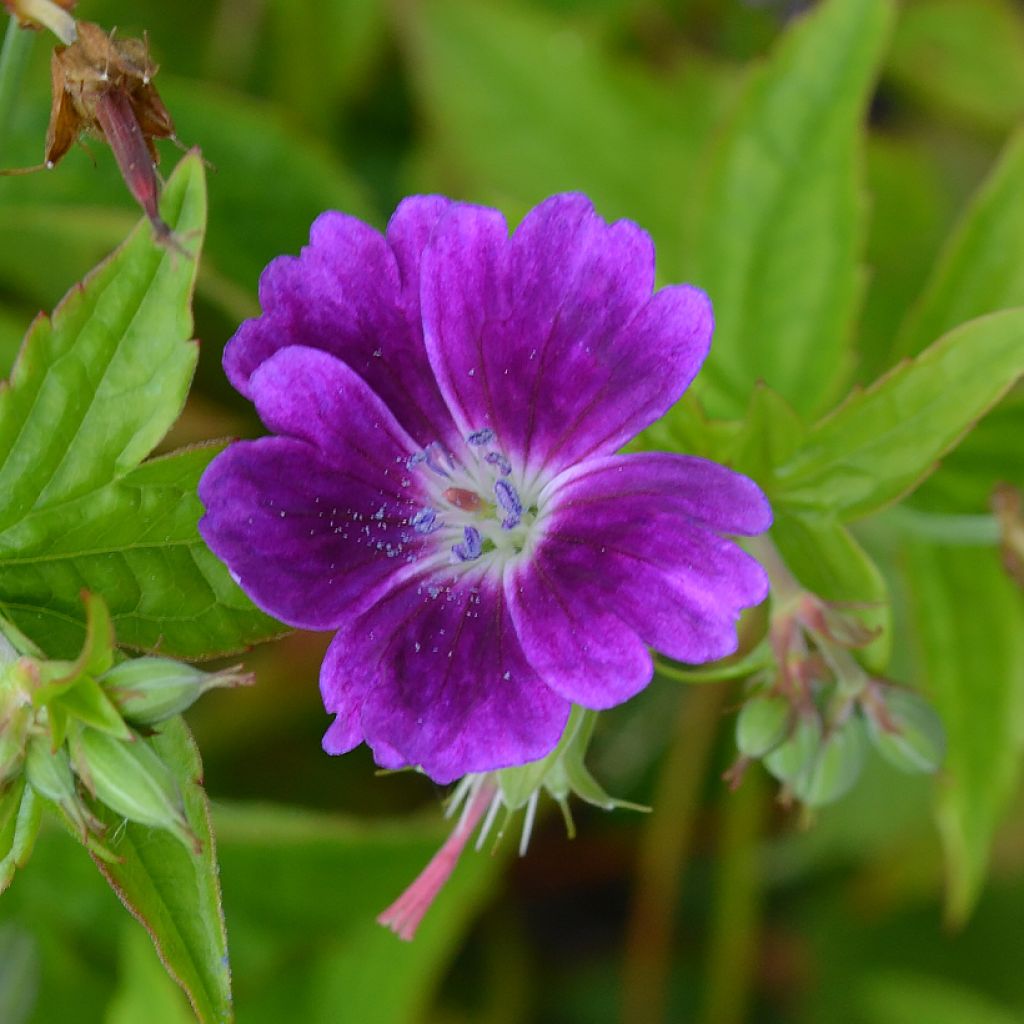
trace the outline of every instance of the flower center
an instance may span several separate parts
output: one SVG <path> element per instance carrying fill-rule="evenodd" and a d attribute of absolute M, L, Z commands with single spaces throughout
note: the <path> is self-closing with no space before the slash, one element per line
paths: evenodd
<path fill-rule="evenodd" d="M 408 469 L 423 473 L 430 500 L 409 519 L 409 524 L 420 534 L 436 534 L 439 543 L 450 548 L 452 563 L 474 562 L 480 559 L 489 559 L 501 564 L 528 549 L 539 511 L 535 495 L 524 493 L 522 483 L 509 460 L 496 446 L 494 430 L 486 428 L 470 432 L 460 459 L 436 441 L 406 459 Z"/>

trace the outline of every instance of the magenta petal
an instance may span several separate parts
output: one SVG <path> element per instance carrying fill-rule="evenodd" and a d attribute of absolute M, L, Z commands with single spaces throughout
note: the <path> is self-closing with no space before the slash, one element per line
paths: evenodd
<path fill-rule="evenodd" d="M 422 340 L 419 301 L 420 255 L 437 221 L 450 204 L 448 200 L 429 196 L 409 198 L 397 208 L 385 236 L 353 217 L 334 212 L 323 213 L 312 226 L 310 243 L 299 257 L 281 256 L 266 268 L 260 282 L 261 316 L 245 322 L 224 350 L 224 368 L 231 382 L 242 393 L 251 397 L 251 378 L 256 369 L 278 350 L 299 344 L 331 353 L 350 365 L 393 410 L 403 426 L 423 446 L 434 440 L 454 441 L 451 419 L 430 370 Z"/>
<path fill-rule="evenodd" d="M 583 195 L 556 195 L 532 211 L 509 240 L 503 218 L 496 211 L 455 205 L 438 225 L 422 259 L 424 335 L 430 360 L 452 413 L 464 432 L 489 427 L 496 431 L 500 446 L 532 475 L 542 468 L 551 474 L 589 455 L 611 453 L 668 409 L 687 387 L 707 352 L 713 327 L 709 302 L 698 289 L 676 285 L 652 296 L 654 253 L 649 237 L 631 222 L 604 223 Z"/>
<path fill-rule="evenodd" d="M 446 783 L 468 773 L 496 769 L 544 757 L 557 744 L 567 720 L 570 704 L 549 690 L 523 656 L 499 586 L 483 574 L 455 576 L 447 573 L 428 578 L 408 578 L 360 616 L 343 625 L 334 644 L 339 652 L 324 690 L 326 705 L 348 724 L 361 701 L 361 728 L 379 763 L 396 768 L 396 754 L 403 764 L 420 766 L 436 782 Z"/>
<path fill-rule="evenodd" d="M 322 352 L 296 347 L 281 351 L 262 365 L 250 381 L 258 409 L 269 426 L 290 435 L 236 443 L 213 461 L 200 482 L 199 495 L 207 510 L 199 529 L 212 550 L 225 561 L 244 589 L 261 608 L 293 626 L 315 629 L 333 628 L 420 553 L 425 541 L 407 525 L 423 501 L 415 482 L 402 471 L 413 443 L 365 383 L 341 362 Z"/>

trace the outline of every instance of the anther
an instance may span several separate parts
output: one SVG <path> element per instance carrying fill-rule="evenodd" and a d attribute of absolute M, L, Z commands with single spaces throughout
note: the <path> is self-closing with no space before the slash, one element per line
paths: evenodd
<path fill-rule="evenodd" d="M 431 508 L 423 508 L 416 513 L 411 520 L 411 524 L 416 531 L 423 534 L 428 534 L 433 532 L 441 526 L 437 521 L 437 511 Z"/>
<path fill-rule="evenodd" d="M 492 451 L 485 456 L 485 462 L 497 468 L 503 477 L 511 474 L 511 465 L 509 461 L 505 456 L 498 452 Z"/>
<path fill-rule="evenodd" d="M 452 551 L 457 561 L 464 562 L 476 559 L 482 554 L 482 538 L 480 532 L 474 527 L 468 526 L 463 529 L 464 541 L 452 546 Z"/>
<path fill-rule="evenodd" d="M 476 447 L 481 447 L 489 443 L 494 440 L 495 434 L 493 430 L 489 428 L 485 428 L 469 433 L 467 440 L 470 445 Z"/>
<path fill-rule="evenodd" d="M 502 522 L 502 527 L 507 530 L 512 529 L 520 523 L 523 509 L 521 501 L 515 488 L 506 479 L 498 479 L 494 485 L 494 490 L 498 504 L 504 512 L 505 516 Z"/>

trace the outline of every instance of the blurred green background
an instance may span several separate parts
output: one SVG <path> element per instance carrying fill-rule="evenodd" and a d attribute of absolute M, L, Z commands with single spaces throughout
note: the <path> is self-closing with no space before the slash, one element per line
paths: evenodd
<path fill-rule="evenodd" d="M 319 751 L 325 724 L 315 680 L 327 637 L 295 635 L 248 656 L 259 685 L 206 697 L 191 716 L 214 800 L 239 1021 L 585 1024 L 671 1021 L 836 1024 L 1005 1024 L 1023 1019 L 1024 799 L 1016 799 L 993 846 L 991 881 L 967 923 L 944 926 L 942 856 L 932 818 L 932 785 L 873 763 L 851 796 L 807 822 L 775 805 L 773 787 L 753 772 L 734 794 L 719 779 L 733 756 L 730 726 L 740 691 L 660 680 L 627 706 L 601 716 L 591 766 L 612 794 L 656 806 L 652 816 L 577 809 L 578 837 L 568 842 L 557 814 L 542 818 L 527 859 L 469 854 L 411 948 L 376 926 L 372 918 L 411 880 L 443 836 L 439 792 L 416 776 L 376 777 L 366 751 L 331 760 Z M 219 353 L 241 318 L 255 314 L 258 273 L 272 256 L 300 249 L 316 213 L 339 207 L 381 225 L 402 195 L 430 190 L 502 207 L 513 221 L 551 191 L 583 189 L 607 218 L 630 216 L 655 236 L 663 283 L 690 276 L 707 155 L 729 118 L 746 73 L 804 4 L 757 0 L 288 0 L 80 0 L 77 15 L 132 36 L 147 32 L 161 69 L 157 82 L 185 145 L 199 145 L 211 164 L 209 233 L 195 306 L 202 356 L 193 395 L 167 446 L 260 430 L 248 407 L 222 380 Z M 869 203 L 858 374 L 866 382 L 892 363 L 896 328 L 926 280 L 941 242 L 1024 113 L 1024 5 L 1010 0 L 908 0 L 902 5 L 871 107 L 864 167 Z M 81 849 L 52 830 L 0 906 L 0 1022 L 168 1023 L 192 1019 L 138 926 L 127 919 Z M 73 151 L 53 173 L 0 181 L 0 367 L 8 370 L 26 326 L 123 237 L 138 215 L 103 144 Z M 39 35 L 0 167 L 39 162 L 49 109 L 48 39 Z M 892 676 L 920 679 L 919 654 L 898 633 Z M 888 560 L 899 620 L 907 617 L 898 561 Z M 1004 457 L 1020 459 L 1020 438 L 1001 432 Z M 988 486 L 1000 467 L 963 464 Z M 865 541 L 884 552 L 884 530 Z M 162 144 L 165 171 L 178 154 Z M 941 479 L 929 499 L 944 501 Z"/>

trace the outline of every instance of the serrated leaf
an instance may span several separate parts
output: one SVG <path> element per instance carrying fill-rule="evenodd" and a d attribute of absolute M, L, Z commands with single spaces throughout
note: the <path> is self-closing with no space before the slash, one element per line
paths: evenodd
<path fill-rule="evenodd" d="M 1024 371 L 1024 311 L 1008 310 L 973 320 L 944 336 L 917 358 L 900 365 L 863 392 L 855 392 L 832 413 L 815 425 L 798 454 L 777 472 L 777 486 L 772 496 L 777 506 L 798 514 L 832 516 L 849 521 L 874 512 L 909 492 L 935 469 L 936 461 L 952 448 L 985 412 L 992 407 Z"/>
<path fill-rule="evenodd" d="M 201 777 L 201 762 L 191 735 L 181 719 L 171 719 L 152 740 L 155 751 L 172 770 L 182 795 L 189 824 L 202 843 L 202 853 L 192 853 L 171 833 L 123 821 L 98 804 L 95 812 L 111 826 L 108 847 L 121 858 L 121 863 L 110 863 L 93 856 L 97 866 L 129 911 L 146 927 L 169 974 L 182 986 L 200 1022 L 207 1024 L 233 1021 L 226 933 L 222 914 L 218 871 L 207 798 L 198 781 Z"/>
<path fill-rule="evenodd" d="M 1024 609 L 1020 596 L 1004 573 L 995 550 L 945 547 L 908 544 L 908 570 L 914 617 L 920 650 L 920 687 L 932 698 L 947 731 L 947 754 L 939 782 L 937 814 L 947 862 L 947 916 L 960 924 L 971 911 L 984 881 L 993 834 L 1020 778 L 1024 738 Z"/>
<path fill-rule="evenodd" d="M 1024 261 L 1014 255 L 1024 251 L 1024 130 L 1019 130 L 1009 141 L 999 161 L 979 190 L 943 250 L 926 288 L 901 330 L 894 347 L 896 356 L 917 355 L 933 340 L 967 320 L 1002 309 L 1024 305 Z"/>
<path fill-rule="evenodd" d="M 0 391 L 0 531 L 10 527 L 35 510 L 51 508 L 89 493 L 127 475 L 155 447 L 182 410 L 199 350 L 191 339 L 192 323 L 190 301 L 198 261 L 154 243 L 150 225 L 141 221 L 122 247 L 64 299 L 51 318 L 37 318 L 13 368 L 9 384 Z M 205 186 L 202 165 L 197 155 L 184 158 L 164 191 L 161 209 L 169 225 L 196 252 L 205 221 Z"/>
<path fill-rule="evenodd" d="M 712 416 L 741 415 L 755 381 L 765 380 L 803 414 L 826 408 L 851 360 L 847 344 L 862 282 L 858 265 L 863 239 L 864 210 L 858 165 L 861 125 L 892 12 L 889 0 L 829 0 L 789 31 L 766 64 L 752 75 L 735 118 L 712 161 L 696 249 L 695 282 L 708 291 L 715 303 L 716 329 L 712 351 L 696 385 Z"/>
<path fill-rule="evenodd" d="M 120 645 L 174 656 L 195 658 L 233 651 L 282 632 L 283 628 L 253 606 L 200 539 L 195 525 L 203 511 L 195 492 L 200 475 L 222 446 L 209 445 L 150 460 L 116 484 L 58 508 L 41 510 L 0 535 L 0 608 L 28 634 L 45 638 L 52 656 L 73 656 L 81 647 L 84 635 L 77 592 L 83 586 L 105 597 Z"/>

